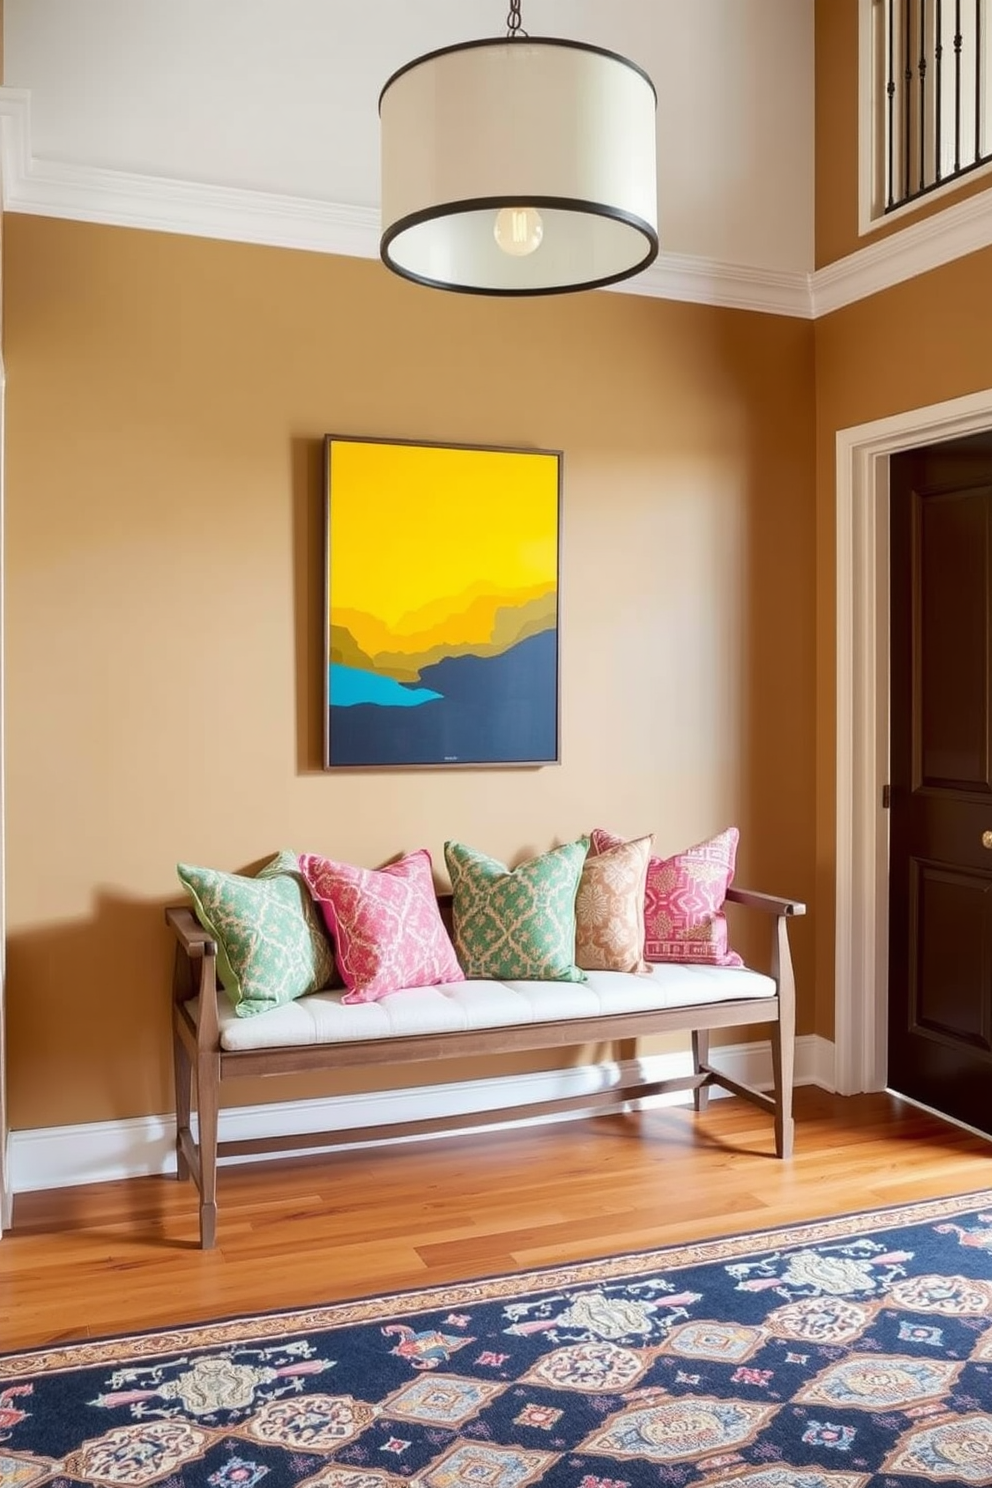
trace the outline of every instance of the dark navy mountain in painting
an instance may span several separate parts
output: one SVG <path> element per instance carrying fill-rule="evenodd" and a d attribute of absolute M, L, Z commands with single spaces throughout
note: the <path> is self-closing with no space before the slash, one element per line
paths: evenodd
<path fill-rule="evenodd" d="M 557 630 L 546 630 L 493 657 L 452 656 L 422 670 L 416 691 L 441 694 L 437 700 L 398 706 L 361 703 L 329 707 L 329 719 L 335 765 L 497 764 L 510 762 L 551 763 L 558 758 L 558 689 Z"/>

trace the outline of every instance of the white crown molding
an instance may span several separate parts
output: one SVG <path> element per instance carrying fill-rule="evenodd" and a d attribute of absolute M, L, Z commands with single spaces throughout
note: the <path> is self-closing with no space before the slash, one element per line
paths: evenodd
<path fill-rule="evenodd" d="M 813 315 L 818 318 L 992 244 L 992 191 L 973 196 L 887 236 L 816 272 L 813 278 Z"/>
<path fill-rule="evenodd" d="M 460 1116 L 482 1111 L 493 1112 L 493 1124 L 536 1125 L 572 1116 L 526 1117 L 528 1103 L 594 1094 L 614 1087 L 626 1065 L 604 1064 L 350 1096 L 232 1108 L 220 1112 L 220 1141 L 232 1141 L 324 1131 L 333 1127 L 380 1128 L 383 1143 L 429 1139 L 425 1137 L 389 1138 L 388 1126 L 400 1110 L 404 1120 L 446 1118 L 451 1127 L 433 1137 L 458 1133 Z M 16 1193 L 175 1172 L 175 1118 L 169 1114 L 141 1118 L 11 1132 L 9 1142 L 10 1187 Z M 732 1079 L 764 1088 L 772 1088 L 771 1044 L 763 1041 L 714 1049 L 714 1060 Z M 796 1040 L 796 1084 L 816 1084 L 832 1090 L 833 1049 L 827 1041 L 811 1034 Z M 662 1079 L 691 1073 L 691 1056 L 686 1052 L 647 1056 L 638 1062 L 646 1077 Z M 690 1103 L 690 1094 L 649 1098 L 646 1107 Z M 259 1161 L 258 1154 L 223 1161 Z M 347 1130 L 343 1130 L 339 1147 L 347 1147 Z M 714 1087 L 714 1097 L 726 1094 Z"/>
<path fill-rule="evenodd" d="M 0 87 L 0 114 L 4 210 L 308 251 L 376 259 L 379 255 L 379 210 L 247 190 L 153 177 L 35 158 L 31 151 L 30 94 L 26 91 Z M 649 270 L 615 288 L 627 293 L 808 318 L 811 312 L 808 275 L 774 272 L 674 254 L 663 254 Z"/>
<path fill-rule="evenodd" d="M 0 87 L 0 114 L 4 210 L 15 212 L 351 256 L 378 257 L 378 211 L 273 194 L 180 181 L 38 159 L 30 153 L 30 93 Z"/>
<path fill-rule="evenodd" d="M 806 273 L 768 270 L 742 265 L 734 265 L 692 256 L 662 252 L 652 266 L 634 279 L 612 288 L 642 296 L 775 314 L 809 319 L 812 315 L 811 278 Z"/>
<path fill-rule="evenodd" d="M 377 209 L 135 174 L 36 158 L 32 153 L 29 91 L 0 87 L 0 162 L 4 210 L 16 212 L 348 256 L 378 259 L 379 215 Z M 771 270 L 664 252 L 649 269 L 613 289 L 628 294 L 803 318 L 818 318 L 992 243 L 992 191 L 976 195 L 899 230 L 812 274 Z"/>

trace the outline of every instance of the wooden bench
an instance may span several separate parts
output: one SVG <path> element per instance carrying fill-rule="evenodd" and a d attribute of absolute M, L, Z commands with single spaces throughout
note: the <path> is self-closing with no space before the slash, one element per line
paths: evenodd
<path fill-rule="evenodd" d="M 792 1097 L 795 1025 L 794 980 L 787 929 L 789 918 L 806 913 L 801 902 L 731 887 L 727 901 L 770 915 L 772 930 L 768 974 L 714 967 L 652 967 L 651 994 L 668 1004 L 564 1018 L 548 1014 L 548 998 L 561 997 L 561 983 L 463 983 L 476 997 L 476 1017 L 485 1015 L 486 988 L 491 985 L 502 1023 L 403 1036 L 335 1036 L 320 1042 L 281 1042 L 280 1009 L 238 1021 L 217 980 L 217 945 L 187 908 L 168 908 L 165 916 L 176 937 L 172 1016 L 177 1130 L 177 1177 L 193 1177 L 199 1191 L 200 1245 L 207 1250 L 216 1243 L 218 1155 L 250 1155 L 366 1141 L 500 1121 L 572 1110 L 596 1112 L 624 1107 L 632 1100 L 679 1091 L 693 1091 L 695 1110 L 705 1110 L 710 1087 L 717 1085 L 773 1114 L 776 1155 L 788 1159 L 793 1147 Z M 692 1032 L 693 1073 L 661 1080 L 647 1078 L 634 1060 L 624 1064 L 611 1088 L 508 1110 L 504 1108 L 358 1129 L 352 1128 L 218 1143 L 220 1088 L 238 1077 L 272 1076 L 571 1047 L 587 1043 L 624 1041 L 679 1031 Z M 770 1024 L 774 1087 L 770 1093 L 739 1083 L 710 1064 L 710 1035 L 713 1029 Z M 340 993 L 321 992 L 292 1004 L 298 1022 L 312 1013 L 335 1020 L 340 1028 L 350 1015 L 385 1016 L 340 1004 Z M 536 1021 L 506 1022 L 505 996 L 524 992 L 535 999 Z M 609 1001 L 624 1003 L 602 979 L 629 978 L 628 973 L 590 973 Z M 255 1047 L 225 1047 L 225 1041 L 243 1037 L 248 1023 Z M 438 989 L 392 994 L 410 1008 L 409 999 L 438 994 Z M 638 1002 L 647 995 L 649 978 L 637 978 Z M 198 1133 L 194 1138 L 191 1121 L 195 1098 Z"/>

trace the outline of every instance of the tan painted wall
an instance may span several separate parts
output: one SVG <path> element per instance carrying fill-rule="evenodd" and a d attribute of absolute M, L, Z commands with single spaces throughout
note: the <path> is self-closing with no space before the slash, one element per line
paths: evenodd
<path fill-rule="evenodd" d="M 11 215 L 4 233 L 8 388 L 8 833 L 10 1102 L 15 1129 L 170 1110 L 167 1014 L 170 950 L 161 908 L 177 898 L 176 859 L 241 870 L 286 845 L 371 864 L 423 844 L 436 856 L 449 835 L 515 861 L 600 823 L 628 832 L 656 831 L 659 849 L 674 850 L 736 820 L 743 830 L 739 882 L 800 895 L 812 893 L 814 692 L 813 328 L 806 322 L 601 293 L 510 303 L 428 292 L 396 281 L 375 263 Z M 321 773 L 321 435 L 330 432 L 546 446 L 565 450 L 562 595 L 563 765 L 536 771 Z M 804 1031 L 812 1028 L 813 928 L 803 922 L 795 934 Z M 286 1096 L 268 1082 L 244 1099 Z"/>
<path fill-rule="evenodd" d="M 854 251 L 858 246 L 858 0 L 815 0 L 815 265 L 819 268 Z"/>
<path fill-rule="evenodd" d="M 835 548 L 836 486 L 835 436 L 836 431 L 992 386 L 992 249 L 977 253 L 817 321 L 816 325 L 817 417 L 818 680 L 817 715 L 817 892 L 815 902 L 817 933 L 817 1032 L 832 1037 L 834 990 L 833 924 L 835 852 L 835 678 L 836 656 Z"/>
<path fill-rule="evenodd" d="M 864 238 L 858 235 L 858 26 L 859 0 L 815 0 L 816 267 L 822 267 L 966 198 L 991 189 L 988 175 L 966 183 L 934 200 L 927 200 L 895 221 L 877 224 Z"/>

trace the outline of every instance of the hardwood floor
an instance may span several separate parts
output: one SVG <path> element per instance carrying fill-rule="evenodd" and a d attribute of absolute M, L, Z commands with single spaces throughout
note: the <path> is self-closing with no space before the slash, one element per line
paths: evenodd
<path fill-rule="evenodd" d="M 770 1120 L 736 1098 L 716 1100 L 702 1117 L 680 1108 L 342 1152 L 322 1157 L 224 1168 L 221 1173 L 219 1239 L 215 1252 L 199 1252 L 194 1187 L 163 1177 L 17 1196 L 12 1230 L 0 1240 L 0 1350 L 407 1288 L 666 1244 L 992 1186 L 992 1145 L 884 1094 L 843 1099 L 809 1086 L 797 1092 L 797 1151 L 791 1163 L 774 1159 Z"/>

